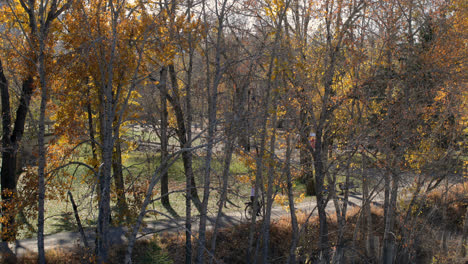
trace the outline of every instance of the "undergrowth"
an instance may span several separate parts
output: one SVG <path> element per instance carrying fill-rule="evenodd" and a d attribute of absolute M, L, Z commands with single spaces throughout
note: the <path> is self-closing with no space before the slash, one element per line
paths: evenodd
<path fill-rule="evenodd" d="M 397 257 L 400 263 L 464 263 L 468 260 L 459 255 L 459 241 L 467 205 L 466 200 L 466 185 L 453 188 L 445 200 L 441 190 L 436 190 L 428 194 L 418 205 L 420 210 L 411 217 L 410 221 L 404 222 L 405 213 L 404 206 L 399 208 L 395 225 L 396 240 L 398 251 Z M 146 241 L 140 241 L 136 244 L 133 257 L 134 263 L 160 263 L 164 264 L 185 262 L 185 241 L 183 232 L 174 234 L 165 234 Z M 248 235 L 251 226 L 247 223 L 220 229 L 217 234 L 216 247 L 214 258 L 216 263 L 246 263 L 246 254 L 249 243 Z M 379 263 L 379 254 L 371 256 L 366 255 L 366 246 L 360 208 L 356 207 L 349 207 L 344 235 L 345 263 Z M 311 263 L 318 258 L 319 222 L 317 215 L 309 218 L 303 213 L 298 213 L 298 220 L 301 230 L 299 242 L 296 249 L 297 261 L 304 263 Z M 289 255 L 291 240 L 291 224 L 288 217 L 272 220 L 270 229 L 269 264 L 285 263 Z M 47 252 L 48 263 L 89 263 L 93 261 L 92 255 L 81 248 L 76 248 L 71 251 L 64 251 L 56 250 Z M 383 214 L 383 208 L 371 206 L 373 233 L 377 247 L 381 246 L 384 229 Z M 336 244 L 338 233 L 338 226 L 336 216 L 330 212 L 328 219 L 329 238 L 332 252 L 336 249 Z M 110 255 L 111 263 L 124 263 L 125 245 L 113 247 Z M 256 231 L 254 237 L 254 251 L 257 247 L 259 257 L 262 247 L 261 241 L 258 237 L 261 231 L 262 221 L 256 223 Z M 443 206 L 447 206 L 447 225 L 437 225 Z M 441 249 L 441 234 L 444 230 L 451 233 L 448 237 L 446 250 Z M 19 260 L 20 263 L 36 263 L 36 256 L 28 256 Z M 213 234 L 208 232 L 206 244 L 209 251 Z M 196 239 L 192 238 L 194 256 L 196 251 Z M 207 252 L 205 261 L 209 263 L 211 256 Z M 256 262 L 261 264 L 261 258 Z M 405 241 L 405 231 L 407 235 Z"/>

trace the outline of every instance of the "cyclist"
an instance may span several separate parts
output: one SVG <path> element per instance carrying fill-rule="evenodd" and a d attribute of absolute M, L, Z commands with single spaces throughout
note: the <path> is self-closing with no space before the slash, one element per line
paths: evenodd
<path fill-rule="evenodd" d="M 252 211 L 254 206 L 255 192 L 255 185 L 253 184 L 252 183 L 251 188 L 250 197 L 252 209 Z M 258 203 L 258 199 L 256 203 L 257 205 L 257 211 L 256 215 L 259 216 L 260 216 L 261 205 L 259 201 Z"/>
<path fill-rule="evenodd" d="M 250 199 L 253 205 L 255 194 L 255 186 L 253 185 L 251 186 Z"/>

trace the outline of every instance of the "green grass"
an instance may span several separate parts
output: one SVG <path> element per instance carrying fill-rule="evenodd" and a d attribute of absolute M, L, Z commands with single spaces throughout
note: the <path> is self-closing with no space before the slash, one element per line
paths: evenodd
<path fill-rule="evenodd" d="M 97 215 L 96 188 L 94 191 L 94 199 L 90 197 L 93 176 L 85 166 L 71 165 L 64 168 L 55 175 L 55 186 L 66 191 L 70 187 L 75 201 L 78 206 L 82 225 L 86 228 L 94 226 Z M 60 196 L 53 194 L 59 190 L 49 189 L 45 204 L 46 210 L 45 215 L 46 219 L 45 234 L 51 234 L 64 231 L 78 231 L 71 203 L 66 193 Z M 127 168 L 124 173 L 126 180 L 126 188 L 134 180 L 139 182 L 149 180 L 151 175 L 160 164 L 160 155 L 134 151 L 125 158 L 124 166 Z M 185 187 L 185 177 L 182 158 L 179 158 L 169 169 L 170 191 L 182 191 L 170 195 L 171 203 L 180 216 L 185 215 L 185 197 L 183 191 Z M 231 178 L 229 185 L 230 191 L 229 200 L 235 204 L 240 204 L 239 209 L 231 205 L 225 210 L 240 210 L 251 188 L 245 184 L 239 184 L 235 175 L 244 174 L 249 171 L 237 157 L 233 157 L 230 170 Z M 209 204 L 210 212 L 217 212 L 218 191 L 220 187 L 220 180 L 223 162 L 215 158 L 212 163 L 212 187 L 217 190 L 210 192 L 211 197 Z M 198 187 L 202 186 L 201 179 L 205 161 L 204 157 L 193 155 L 193 167 Z M 27 220 L 34 229 L 23 228 L 19 231 L 18 238 L 22 239 L 36 236 L 36 216 L 32 215 Z M 84 145 L 77 149 L 78 156 L 77 161 L 86 162 L 84 156 L 90 156 L 90 148 Z M 166 213 L 167 212 L 158 200 L 148 207 Z M 150 215 L 145 220 L 150 221 L 166 218 L 161 215 Z M 131 205 L 133 199 L 132 194 L 127 194 L 127 199 Z M 73 181 L 63 175 L 74 175 Z M 198 211 L 193 206 L 192 214 L 197 215 Z M 202 190 L 199 188 L 199 195 L 202 200 Z M 154 189 L 160 191 L 159 183 Z M 110 206 L 115 207 L 114 200 Z"/>

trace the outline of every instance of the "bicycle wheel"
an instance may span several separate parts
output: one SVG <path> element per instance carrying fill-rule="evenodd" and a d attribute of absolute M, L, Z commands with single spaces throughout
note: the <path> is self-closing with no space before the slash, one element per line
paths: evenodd
<path fill-rule="evenodd" d="M 245 216 L 246 220 L 250 221 L 252 218 L 253 212 L 253 208 L 251 203 L 247 203 L 246 207 L 245 208 Z"/>

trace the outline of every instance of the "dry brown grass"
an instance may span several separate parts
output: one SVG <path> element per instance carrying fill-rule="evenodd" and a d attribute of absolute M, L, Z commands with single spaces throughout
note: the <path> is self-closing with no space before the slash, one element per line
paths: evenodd
<path fill-rule="evenodd" d="M 217 238 L 217 246 L 215 256 L 218 263 L 246 263 L 245 258 L 248 244 L 249 224 L 242 224 L 231 228 L 225 228 L 218 231 Z M 270 231 L 270 242 L 269 247 L 270 263 L 285 263 L 289 254 L 292 232 L 291 223 L 288 217 L 284 217 L 272 221 Z M 312 255 L 318 251 L 319 223 L 317 216 L 312 216 L 306 225 L 304 225 L 308 215 L 299 212 L 297 215 L 299 225 L 305 227 L 299 241 L 297 252 L 299 258 L 305 259 Z M 169 254 L 174 263 L 183 263 L 185 254 L 185 242 L 182 234 L 161 237 L 161 245 Z M 350 241 L 352 240 L 359 213 L 359 208 L 350 208 L 347 217 L 348 224 L 345 230 L 345 240 Z M 328 220 L 330 235 L 330 241 L 336 241 L 338 227 L 335 216 L 330 215 Z M 381 226 L 383 211 L 373 207 L 372 210 L 372 215 L 376 227 Z M 257 222 L 257 230 L 261 230 L 262 222 Z M 361 242 L 359 239 L 356 244 L 356 248 L 361 248 Z M 208 234 L 208 245 L 210 245 L 212 234 Z M 254 236 L 258 239 L 258 233 Z"/>
<path fill-rule="evenodd" d="M 461 232 L 463 228 L 465 214 L 467 209 L 468 201 L 468 183 L 461 183 L 455 185 L 451 188 L 449 190 L 446 197 L 444 195 L 446 189 L 442 187 L 434 190 L 431 193 L 427 194 L 427 198 L 421 202 L 421 211 L 429 223 L 435 227 L 439 227 L 443 220 L 443 209 L 446 208 L 447 212 L 447 228 L 449 228 L 451 232 Z"/>
<path fill-rule="evenodd" d="M 403 245 L 402 238 L 403 230 L 408 230 L 408 226 L 404 226 L 402 222 L 403 216 L 398 215 L 395 228 L 399 250 L 404 250 L 405 246 L 412 247 L 418 258 L 425 263 L 465 263 L 466 259 L 459 258 L 457 254 L 459 240 L 455 234 L 449 237 L 447 253 L 442 253 L 440 247 L 440 226 L 441 209 L 445 204 L 442 190 L 438 189 L 430 193 L 421 205 L 422 214 L 414 215 L 410 227 L 416 239 L 412 240 L 409 245 Z M 217 263 L 227 263 L 231 264 L 244 263 L 248 244 L 249 224 L 242 224 L 233 227 L 220 229 L 217 235 L 217 246 L 215 256 Z M 364 263 L 370 260 L 364 253 L 365 244 L 360 215 L 360 207 L 350 207 L 347 216 L 347 222 L 344 234 L 346 250 L 345 258 L 349 261 L 354 260 L 358 263 Z M 166 252 L 172 263 L 185 263 L 185 240 L 183 232 L 178 234 L 166 234 L 151 242 L 140 241 L 135 248 L 135 263 L 147 263 L 141 257 L 156 245 L 162 248 L 162 252 Z M 272 221 L 270 232 L 270 263 L 284 263 L 288 255 L 291 241 L 291 224 L 288 216 Z M 318 216 L 312 216 L 306 225 L 307 214 L 297 213 L 298 224 L 305 227 L 300 237 L 296 253 L 300 260 L 311 258 L 318 252 L 319 225 Z M 468 185 L 456 185 L 447 196 L 447 202 L 448 222 L 454 227 L 453 231 L 459 232 L 464 220 L 467 203 L 466 193 Z M 48 263 L 90 263 L 92 257 L 81 249 L 77 249 L 73 251 L 51 251 L 47 253 Z M 383 236 L 384 227 L 383 218 L 383 208 L 371 206 L 372 220 L 374 229 L 372 234 L 381 241 Z M 337 239 L 338 229 L 336 215 L 330 213 L 328 223 L 331 244 L 332 248 Z M 121 263 L 123 259 L 124 246 L 112 248 L 111 263 Z M 36 263 L 36 256 L 30 256 L 20 260 L 20 263 Z M 211 245 L 212 234 L 207 234 L 207 246 Z M 196 252 L 196 239 L 193 239 L 193 252 Z M 261 230 L 262 223 L 258 222 L 256 228 Z M 254 236 L 258 239 L 259 230 Z M 430 216 L 424 215 L 430 210 Z M 436 231 L 435 226 L 439 227 Z"/>
<path fill-rule="evenodd" d="M 80 247 L 78 247 L 71 250 L 66 250 L 58 249 L 48 250 L 46 253 L 46 259 L 48 264 L 65 264 L 92 263 L 94 262 L 94 258 L 90 252 Z M 11 262 L 12 263 L 37 264 L 37 257 L 38 259 L 37 253 L 33 253 L 23 257 Z"/>

